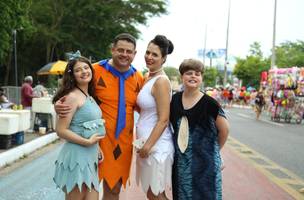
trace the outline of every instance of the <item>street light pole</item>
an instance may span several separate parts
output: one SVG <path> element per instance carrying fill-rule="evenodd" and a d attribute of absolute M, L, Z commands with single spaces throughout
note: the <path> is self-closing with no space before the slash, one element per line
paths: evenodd
<path fill-rule="evenodd" d="M 18 87 L 18 75 L 17 60 L 17 43 L 16 39 L 17 31 L 15 28 L 13 31 L 14 48 L 14 58 L 15 74 L 15 80 L 16 78 L 15 82 L 15 86 Z M 18 92 L 17 93 L 18 95 Z"/>
<path fill-rule="evenodd" d="M 204 40 L 204 48 L 203 61 L 204 67 L 205 65 L 205 61 L 206 53 L 206 49 L 207 35 L 207 23 L 205 26 L 205 33 L 204 37 L 205 35 Z"/>
<path fill-rule="evenodd" d="M 17 105 L 19 102 L 19 97 L 18 82 L 18 74 L 17 59 L 17 43 L 16 39 L 17 35 L 17 31 L 15 28 L 13 31 L 14 48 L 14 58 L 15 74 L 15 82 L 16 90 L 15 88 L 16 95 L 16 99 L 15 101 Z"/>
<path fill-rule="evenodd" d="M 226 40 L 226 47 L 225 56 L 224 71 L 224 78 L 223 82 L 224 88 L 227 82 L 227 72 L 228 56 L 228 48 L 229 34 L 229 30 L 230 18 L 230 14 L 231 0 L 229 0 L 228 9 L 228 20 L 227 25 Z"/>
<path fill-rule="evenodd" d="M 274 11 L 273 29 L 273 34 L 272 49 L 271 64 L 271 69 L 273 69 L 275 65 L 276 60 L 275 49 L 275 45 L 276 29 L 276 12 L 277 4 L 277 0 L 275 0 Z"/>

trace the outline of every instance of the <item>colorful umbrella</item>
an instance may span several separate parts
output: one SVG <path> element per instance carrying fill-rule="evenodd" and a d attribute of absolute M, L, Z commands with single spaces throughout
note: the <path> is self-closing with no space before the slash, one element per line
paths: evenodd
<path fill-rule="evenodd" d="M 37 73 L 37 75 L 61 75 L 63 74 L 67 64 L 67 62 L 59 60 L 58 61 L 49 63 L 43 66 Z"/>

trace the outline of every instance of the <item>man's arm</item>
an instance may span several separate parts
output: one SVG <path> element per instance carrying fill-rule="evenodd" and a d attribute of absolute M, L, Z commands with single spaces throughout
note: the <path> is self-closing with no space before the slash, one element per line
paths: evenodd
<path fill-rule="evenodd" d="M 66 102 L 66 98 L 68 97 L 64 96 L 59 99 L 59 100 L 55 102 L 54 107 L 54 108 L 56 112 L 58 116 L 59 114 L 59 117 L 63 118 L 67 117 L 70 112 L 72 112 L 72 107 L 67 103 Z"/>

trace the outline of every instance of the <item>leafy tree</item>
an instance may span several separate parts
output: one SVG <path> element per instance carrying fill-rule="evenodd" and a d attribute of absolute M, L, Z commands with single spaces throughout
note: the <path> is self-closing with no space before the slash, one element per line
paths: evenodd
<path fill-rule="evenodd" d="M 27 32 L 23 35 L 26 36 L 28 35 L 26 33 L 32 29 L 28 15 L 29 8 L 31 4 L 31 1 L 15 0 L 2 0 L 0 3 L 0 44 L 0 72 L 2 75 L 0 80 L 0 84 L 4 82 L 7 83 L 11 74 L 11 78 L 15 71 L 11 68 L 13 57 L 13 31 L 15 30 L 19 33 L 23 28 L 22 32 Z M 17 40 L 21 38 L 18 36 Z M 14 78 L 10 79 L 14 80 Z"/>
<path fill-rule="evenodd" d="M 174 80 L 174 81 L 178 81 L 178 83 L 181 83 L 179 70 L 177 68 L 173 67 L 164 67 L 164 70 L 166 74 L 171 81 Z"/>
<path fill-rule="evenodd" d="M 262 56 L 262 52 L 261 52 L 259 43 L 255 42 L 250 47 L 250 55 L 249 55 L 245 58 L 247 59 L 237 58 L 237 63 L 234 68 L 233 73 L 239 79 L 243 81 L 243 85 L 247 86 L 251 85 L 249 86 L 259 87 L 260 80 L 260 76 L 261 72 L 269 69 L 270 64 L 270 60 L 268 59 L 264 59 Z"/>
<path fill-rule="evenodd" d="M 18 63 L 21 67 L 20 71 L 21 75 L 26 74 L 30 74 L 34 75 L 38 69 L 48 62 L 66 58 L 64 53 L 73 51 L 80 50 L 84 56 L 92 58 L 95 61 L 110 56 L 109 48 L 115 35 L 122 32 L 128 32 L 138 38 L 140 33 L 137 28 L 139 24 L 146 24 L 148 19 L 154 16 L 158 16 L 166 14 L 167 0 L 151 0 L 147 1 L 133 0 L 71 0 L 67 1 L 63 0 L 32 0 L 28 1 L 16 0 L 4 0 L 3 6 L 7 4 L 6 2 L 14 2 L 8 5 L 8 12 L 12 12 L 9 16 L 15 16 L 11 10 L 20 8 L 22 14 L 30 19 L 32 27 L 31 32 L 27 31 L 21 34 L 18 43 Z M 0 49 L 0 63 L 3 64 L 3 58 L 8 60 L 8 55 L 2 53 L 1 40 Z M 3 27 L 11 31 L 11 27 L 5 25 L 0 27 L 0 40 L 2 35 Z M 2 43 L 9 52 L 12 47 Z M 26 2 L 21 6 L 16 6 L 15 1 L 21 5 L 21 2 Z M 8 34 L 8 41 L 12 39 Z M 12 18 L 12 22 L 17 20 Z M 1 9 L 3 8 L 1 0 Z M 6 85 L 8 81 L 4 81 Z M 26 33 L 31 33 L 25 36 Z"/>
<path fill-rule="evenodd" d="M 261 58 L 263 57 L 263 54 L 261 50 L 261 46 L 258 42 L 254 42 L 254 43 L 250 45 L 250 49 L 249 52 L 251 53 L 248 53 L 252 56 L 258 57 Z"/>
<path fill-rule="evenodd" d="M 233 74 L 237 76 L 237 78 L 243 80 L 243 84 L 247 86 L 250 85 L 257 87 L 259 86 L 260 76 L 260 72 L 269 70 L 270 66 L 270 58 L 263 58 L 263 55 L 260 49 L 260 43 L 254 42 L 250 47 L 250 53 L 245 59 L 239 58 L 237 59 L 237 63 L 234 69 Z M 288 42 L 283 43 L 276 47 L 276 65 L 281 68 L 288 67 L 297 66 L 299 67 L 304 66 L 304 41 L 300 41 L 294 42 L 286 41 Z"/>
<path fill-rule="evenodd" d="M 276 47 L 276 65 L 279 67 L 289 67 L 296 66 L 300 67 L 304 66 L 304 41 L 291 42 L 287 41 L 287 42 L 281 44 L 280 46 Z"/>
<path fill-rule="evenodd" d="M 209 86 L 210 87 L 214 87 L 216 84 L 217 77 L 221 76 L 220 75 L 219 71 L 215 68 L 211 67 L 207 68 L 205 68 L 203 76 L 203 80 L 204 84 L 205 87 Z"/>

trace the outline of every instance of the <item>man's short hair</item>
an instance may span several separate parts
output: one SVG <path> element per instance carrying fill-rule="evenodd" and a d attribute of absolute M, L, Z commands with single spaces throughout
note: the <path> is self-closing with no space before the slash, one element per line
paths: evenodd
<path fill-rule="evenodd" d="M 135 48 L 136 46 L 136 41 L 135 37 L 128 33 L 120 33 L 122 34 L 118 34 L 114 39 L 113 44 L 114 47 L 116 45 L 118 41 L 123 40 L 127 41 L 133 44 Z"/>

